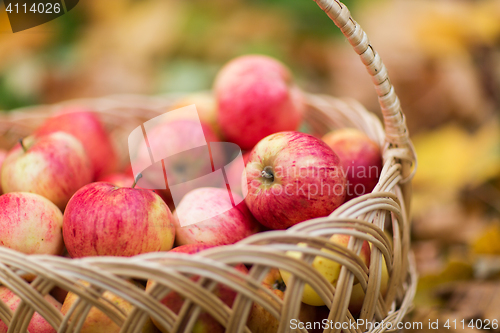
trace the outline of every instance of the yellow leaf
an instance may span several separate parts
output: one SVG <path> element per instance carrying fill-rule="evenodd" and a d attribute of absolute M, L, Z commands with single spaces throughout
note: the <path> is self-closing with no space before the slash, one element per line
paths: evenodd
<path fill-rule="evenodd" d="M 490 227 L 485 230 L 479 237 L 472 242 L 471 247 L 473 253 L 478 254 L 489 254 L 500 255 L 500 224 L 496 223 Z"/>
<path fill-rule="evenodd" d="M 431 274 L 419 277 L 418 286 L 418 292 L 415 299 L 415 304 L 420 306 L 425 305 L 437 305 L 441 302 L 436 296 L 435 292 L 436 288 L 452 282 L 461 281 L 467 281 L 473 279 L 473 268 L 470 262 L 451 259 L 440 273 L 436 274 Z"/>
<path fill-rule="evenodd" d="M 415 29 L 417 39 L 423 48 L 428 54 L 439 57 L 448 56 L 466 55 L 471 44 L 478 43 L 495 43 L 500 33 L 500 8 L 498 1 L 492 0 L 479 2 L 467 2 L 423 1 L 419 2 L 421 9 L 425 9 L 416 12 Z"/>
<path fill-rule="evenodd" d="M 419 162 L 419 168 L 414 180 L 415 192 L 425 192 L 430 193 L 437 198 L 455 198 L 457 193 L 466 185 L 476 186 L 495 176 L 500 173 L 500 152 L 499 148 L 500 138 L 499 123 L 492 121 L 474 134 L 470 134 L 465 130 L 457 125 L 451 124 L 434 131 L 414 137 L 414 142 Z"/>
<path fill-rule="evenodd" d="M 416 217 L 427 212 L 431 207 L 452 204 L 458 200 L 460 191 L 467 186 L 477 186 L 500 174 L 500 127 L 497 121 L 492 121 L 473 134 L 468 133 L 465 129 L 455 124 L 451 124 L 433 131 L 414 136 L 413 140 L 419 161 L 419 167 L 414 180 L 414 193 L 412 205 L 412 210 Z"/>

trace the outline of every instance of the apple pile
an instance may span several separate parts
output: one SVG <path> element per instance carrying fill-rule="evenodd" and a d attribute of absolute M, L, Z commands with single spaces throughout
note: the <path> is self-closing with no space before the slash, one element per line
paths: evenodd
<path fill-rule="evenodd" d="M 191 255 L 208 248 L 232 244 L 256 233 L 283 230 L 307 220 L 327 216 L 345 202 L 372 191 L 376 185 L 382 168 L 380 147 L 357 129 L 337 129 L 320 138 L 298 131 L 307 107 L 305 94 L 294 82 L 291 72 L 280 62 L 267 56 L 249 55 L 234 59 L 222 68 L 214 81 L 214 94 L 194 94 L 181 99 L 173 108 L 195 104 L 200 118 L 173 118 L 153 128 L 148 144 L 137 156 L 145 163 L 149 162 L 151 150 L 167 145 L 175 148 L 184 143 L 227 141 L 236 144 L 243 150 L 244 171 L 229 167 L 224 176 L 237 181 L 242 197 L 223 188 L 209 187 L 197 188 L 185 194 L 176 207 L 169 188 L 154 188 L 155 178 L 167 177 L 178 182 L 189 181 L 183 172 L 187 167 L 194 168 L 201 176 L 213 167 L 213 162 L 201 153 L 164 161 L 164 170 L 134 176 L 131 166 L 120 167 L 116 150 L 97 112 L 79 107 L 66 108 L 48 119 L 30 136 L 23 138 L 8 151 L 0 151 L 0 206 L 0 245 L 28 254 L 65 255 L 74 258 L 94 256 L 131 256 L 150 252 L 169 251 Z M 280 322 L 259 305 L 254 303 L 247 324 L 255 332 L 275 332 Z M 96 308 L 92 308 L 81 332 L 118 332 L 120 328 Z M 311 287 L 306 284 L 300 318 L 304 321 L 314 321 L 324 303 Z M 284 298 L 291 273 L 273 267 L 262 283 L 280 298 Z M 335 286 L 340 272 L 341 264 L 318 256 L 310 265 Z M 223 326 L 206 313 L 201 313 L 195 326 L 197 332 L 224 332 Z M 76 295 L 58 290 L 56 299 L 48 300 L 65 314 L 77 299 Z M 218 285 L 213 292 L 228 306 L 232 306 L 237 293 L 225 285 Z M 182 296 L 172 291 L 161 302 L 177 314 L 185 301 Z M 28 329 L 39 332 L 56 332 L 36 313 Z M 364 295 L 358 283 L 353 290 L 350 308 L 353 313 L 359 312 Z M 108 292 L 103 296 L 127 314 L 133 309 L 129 303 Z M 20 302 L 13 294 L 1 288 L 0 296 L 12 309 Z M 371 252 L 369 243 L 365 241 L 359 254 L 362 262 L 369 267 Z M 351 236 L 336 234 L 331 236 L 330 241 L 346 248 Z M 244 263 L 234 267 L 243 274 L 249 273 Z M 301 260 L 301 252 L 289 251 L 287 255 Z M 155 281 L 142 282 L 147 291 L 155 285 Z M 199 120 L 204 130 L 195 135 Z M 155 323 L 162 332 L 168 332 L 159 323 Z M 386 264 L 383 280 L 388 278 Z M 182 213 L 184 225 L 178 221 Z"/>

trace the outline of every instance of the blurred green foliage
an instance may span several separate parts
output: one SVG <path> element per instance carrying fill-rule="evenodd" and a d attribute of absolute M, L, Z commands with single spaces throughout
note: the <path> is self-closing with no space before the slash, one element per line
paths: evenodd
<path fill-rule="evenodd" d="M 48 43 L 30 57 L 29 61 L 34 63 L 37 68 L 35 76 L 41 74 L 45 74 L 54 66 L 60 66 L 64 64 L 69 56 L 72 54 L 71 50 L 73 46 L 77 41 L 86 23 L 84 11 L 73 10 L 51 22 L 54 26 L 53 30 L 54 34 Z M 10 110 L 27 106 L 38 104 L 42 102 L 42 91 L 31 92 L 27 93 L 11 82 L 11 78 L 17 75 L 15 67 L 23 64 L 18 62 L 15 66 L 8 66 L 0 75 L 0 110 Z M 41 79 L 37 76 L 34 80 Z"/>
<path fill-rule="evenodd" d="M 338 36 L 342 36 L 340 30 L 335 27 L 332 22 L 316 4 L 311 0 L 244 0 L 250 4 L 258 4 L 262 6 L 279 8 L 288 14 L 292 16 L 292 25 L 296 33 L 301 34 L 319 36 L 325 37 L 333 35 Z M 351 11 L 355 11 L 356 7 L 363 1 L 345 0 L 341 2 L 349 7 Z"/>
<path fill-rule="evenodd" d="M 239 55 L 255 53 L 269 55 L 282 61 L 290 67 L 299 81 L 312 73 L 319 85 L 324 85 L 327 75 L 322 68 L 316 68 L 303 59 L 311 58 L 308 54 L 326 52 L 319 45 L 329 45 L 332 38 L 341 38 L 341 33 L 319 7 L 311 0 L 192 0 L 179 3 L 172 1 L 168 7 L 153 4 L 165 0 L 121 0 L 105 5 L 94 3 L 82 4 L 50 23 L 50 37 L 42 46 L 25 50 L 21 59 L 14 58 L 0 73 L 0 109 L 6 110 L 41 103 L 52 103 L 61 99 L 79 97 L 76 90 L 79 84 L 85 87 L 81 77 L 88 72 L 88 86 L 92 87 L 92 76 L 97 77 L 104 71 L 99 67 L 99 59 L 116 59 L 116 63 L 124 63 L 123 70 L 127 72 L 131 68 L 144 68 L 145 72 L 153 73 L 146 79 L 142 78 L 142 82 L 152 82 L 151 87 L 136 93 L 163 93 L 173 91 L 193 91 L 210 89 L 217 70 L 226 62 Z M 151 50 L 123 52 L 134 45 L 124 43 L 113 31 L 136 34 L 138 29 L 146 27 L 141 16 L 143 12 L 156 7 L 163 9 L 167 8 L 177 15 L 170 17 L 171 13 L 165 12 L 166 19 L 175 19 L 170 31 L 155 31 L 155 38 L 166 47 Z M 24 60 L 34 65 L 33 74 L 23 72 L 24 77 L 37 76 L 38 88 L 28 94 L 18 87 L 26 82 L 17 80 L 17 86 L 13 85 L 10 78 L 17 76 L 16 67 L 22 67 Z M 345 4 L 354 11 L 368 0 L 345 0 Z M 102 40 L 95 43 L 91 42 L 97 38 L 93 33 L 98 26 L 107 27 Z M 108 90 L 96 87 L 89 96 L 116 93 L 110 85 Z M 128 59 L 134 53 L 144 57 L 129 64 L 119 58 Z M 313 41 L 313 50 L 307 51 L 306 41 Z M 130 17 L 130 21 L 120 20 L 119 16 Z M 106 12 L 106 8 L 114 8 L 115 12 Z M 161 42 L 170 38 L 174 41 L 167 43 Z M 104 38 L 114 38 L 103 44 Z M 114 48 L 122 50 L 112 54 Z M 106 50 L 98 49 L 106 44 Z M 110 75 L 117 75 L 110 69 Z M 87 59 L 90 53 L 94 58 Z M 154 30 L 147 30 L 148 35 Z M 306 53 L 297 54 L 299 50 Z M 89 69 L 81 72 L 81 68 Z"/>
<path fill-rule="evenodd" d="M 39 101 L 35 96 L 23 96 L 15 92 L 12 88 L 8 81 L 9 81 L 5 75 L 0 75 L 0 110 L 9 110 L 35 104 Z"/>
<path fill-rule="evenodd" d="M 86 22 L 85 17 L 83 12 L 78 10 L 72 10 L 67 13 L 59 18 L 55 21 L 57 25 L 56 34 L 52 47 L 56 48 L 65 46 L 73 44 L 77 39 L 83 27 Z"/>
<path fill-rule="evenodd" d="M 160 82 L 157 93 L 172 92 L 194 92 L 204 90 L 208 90 L 212 85 L 213 78 L 214 78 L 218 69 L 218 66 L 209 64 L 193 59 L 176 58 L 167 62 L 161 69 Z"/>
<path fill-rule="evenodd" d="M 246 7 L 254 9 L 259 9 L 264 13 L 270 10 L 274 10 L 278 16 L 280 12 L 292 18 L 291 23 L 295 33 L 319 36 L 327 36 L 336 35 L 341 36 L 341 33 L 333 26 L 331 21 L 317 5 L 311 0 L 243 0 L 235 1 L 231 4 L 224 6 L 222 1 L 212 3 L 205 0 L 194 0 L 189 2 L 195 10 L 196 15 L 194 20 L 190 21 L 190 27 L 200 33 L 206 30 L 209 25 L 214 23 L 211 18 L 220 18 L 230 14 L 234 7 Z M 355 12 L 357 8 L 369 0 L 345 0 L 341 2 L 350 8 L 351 12 Z"/>

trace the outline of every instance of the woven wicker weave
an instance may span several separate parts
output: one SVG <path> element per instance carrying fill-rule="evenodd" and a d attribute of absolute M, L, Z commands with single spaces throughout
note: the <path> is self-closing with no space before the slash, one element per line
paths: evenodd
<path fill-rule="evenodd" d="M 388 78 L 386 69 L 361 28 L 351 17 L 345 5 L 333 0 L 315 0 L 341 30 L 365 64 L 376 88 L 384 120 L 384 127 L 377 117 L 367 111 L 356 101 L 316 95 L 307 95 L 308 107 L 306 120 L 313 131 L 322 134 L 334 128 L 353 127 L 361 129 L 383 148 L 384 165 L 379 181 L 373 192 L 347 202 L 329 216 L 301 223 L 287 230 L 260 233 L 233 245 L 206 250 L 191 256 L 173 253 L 151 253 L 130 258 L 104 257 L 73 260 L 61 257 L 33 255 L 29 256 L 0 247 L 0 282 L 18 295 L 23 300 L 14 313 L 0 301 L 0 319 L 9 326 L 9 332 L 25 332 L 34 310 L 38 312 L 59 332 L 78 332 L 92 306 L 97 307 L 122 328 L 121 332 L 140 332 L 148 317 L 153 318 L 170 332 L 190 332 L 200 312 L 205 311 L 226 327 L 226 332 L 251 332 L 245 325 L 252 303 L 256 302 L 280 321 L 279 332 L 290 332 L 290 320 L 298 316 L 305 281 L 320 295 L 330 309 L 329 320 L 336 322 L 347 322 L 354 319 L 347 309 L 354 278 L 359 281 L 366 294 L 359 318 L 371 321 L 393 323 L 394 331 L 411 307 L 416 287 L 416 274 L 410 251 L 410 224 L 408 213 L 411 191 L 410 181 L 416 166 L 415 156 L 398 99 Z M 177 96 L 144 97 L 127 95 L 96 99 L 77 100 L 50 106 L 40 106 L 14 111 L 0 117 L 0 147 L 8 148 L 21 137 L 28 135 L 46 118 L 66 105 L 84 105 L 96 109 L 109 130 L 122 156 L 127 156 L 127 136 L 136 126 L 166 111 L 176 101 Z M 269 269 L 275 267 L 293 272 L 283 301 L 260 284 Z M 65 317 L 42 297 L 56 286 L 78 294 L 80 298 Z M 317 254 L 343 264 L 336 289 L 309 265 Z M 159 302 L 170 290 L 175 290 L 187 299 L 178 316 Z M 219 282 L 237 291 L 238 295 L 232 308 L 228 307 L 211 292 Z M 135 308 L 128 316 L 102 297 L 103 291 L 109 291 L 131 303 Z M 379 293 L 383 255 L 387 263 L 390 277 L 388 290 L 384 297 Z M 372 243 L 372 256 L 369 268 L 357 256 L 365 239 Z M 353 235 L 347 250 L 329 241 L 329 236 L 338 233 Z M 132 279 L 152 279 L 158 283 L 148 293 L 128 281 Z M 232 267 L 240 262 L 252 266 L 247 276 Z M 304 252 L 303 260 L 295 259 L 284 254 L 290 250 Z M 27 272 L 38 276 L 30 285 L 20 277 Z M 388 226 L 394 236 L 391 242 L 383 230 Z M 83 287 L 77 280 L 89 281 L 91 287 Z M 196 283 L 185 276 L 202 276 Z M 344 330 L 344 332 L 361 332 L 361 327 Z M 323 332 L 341 332 L 333 327 Z M 306 243 L 309 247 L 298 247 L 297 243 Z M 383 331 L 380 327 L 370 332 Z M 323 252 L 324 247 L 332 252 Z"/>

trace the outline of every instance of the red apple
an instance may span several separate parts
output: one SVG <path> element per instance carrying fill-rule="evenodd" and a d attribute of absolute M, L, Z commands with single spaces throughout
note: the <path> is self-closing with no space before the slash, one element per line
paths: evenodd
<path fill-rule="evenodd" d="M 4 194 L 0 196 L 0 245 L 7 247 L 26 254 L 45 254 L 60 255 L 64 247 L 62 236 L 62 230 L 63 216 L 58 207 L 45 198 L 39 195 L 31 193 L 13 193 Z"/>
<path fill-rule="evenodd" d="M 51 118 L 47 119 L 35 133 L 38 136 L 44 135 L 59 131 L 66 132 L 76 137 L 82 144 L 91 162 L 93 171 L 93 180 L 99 177 L 116 170 L 118 162 L 117 156 L 108 134 L 105 129 L 96 113 L 84 108 L 75 107 L 66 109 Z"/>
<path fill-rule="evenodd" d="M 98 179 L 99 182 L 107 182 L 119 187 L 132 187 L 135 182 L 133 177 L 131 174 L 123 173 L 112 173 L 114 174 L 109 174 L 105 176 Z M 172 211 L 175 208 L 172 201 L 170 193 L 165 190 L 151 190 L 151 191 L 159 195 L 165 202 L 169 207 Z M 141 182 L 142 178 L 137 180 L 147 187 L 144 189 L 148 189 L 152 186 L 148 186 L 143 182 Z M 141 189 L 143 188 L 139 186 L 135 186 L 135 188 Z"/>
<path fill-rule="evenodd" d="M 131 164 L 127 164 L 124 169 L 123 171 L 123 175 L 124 174 L 128 176 L 132 176 L 130 177 L 134 178 L 134 174 L 133 171 L 132 166 Z"/>
<path fill-rule="evenodd" d="M 346 201 L 364 194 L 369 193 L 373 190 L 377 183 L 382 169 L 382 159 L 380 147 L 365 134 L 357 129 L 349 128 L 343 128 L 326 134 L 323 139 L 336 153 L 340 157 L 345 172 L 347 176 L 347 192 Z"/>
<path fill-rule="evenodd" d="M 303 93 L 294 83 L 290 71 L 280 62 L 270 57 L 259 55 L 247 55 L 232 60 L 221 69 L 216 78 L 214 88 L 218 105 L 218 119 L 222 132 L 226 139 L 237 144 L 243 149 L 250 149 L 262 139 L 267 136 L 276 132 L 296 130 L 300 124 L 305 105 Z"/>
<path fill-rule="evenodd" d="M 175 247 L 168 252 L 179 253 L 193 254 L 209 248 L 215 247 L 215 245 L 204 243 L 195 243 L 191 244 L 187 244 Z"/>
<path fill-rule="evenodd" d="M 32 317 L 28 326 L 28 332 L 45 333 L 55 333 L 57 330 L 50 325 L 41 315 L 35 312 Z M 21 300 L 18 296 L 6 287 L 4 286 L 0 286 L 0 300 L 6 304 L 12 311 L 16 310 Z M 44 298 L 52 305 L 58 310 L 61 310 L 61 304 L 49 295 L 46 295 Z M 0 320 L 0 333 L 7 333 L 8 329 L 7 325 Z"/>
<path fill-rule="evenodd" d="M 339 157 L 322 141 L 310 135 L 297 132 L 282 132 L 271 135 L 260 141 L 252 151 L 245 169 L 248 192 L 245 202 L 252 213 L 260 223 L 272 229 L 285 229 L 300 222 L 313 218 L 327 216 L 344 202 L 346 180 Z"/>
<path fill-rule="evenodd" d="M 252 307 L 247 323 L 248 328 L 250 329 L 252 333 L 277 333 L 279 325 L 279 320 L 273 316 L 259 304 L 253 302 Z M 284 283 L 282 278 L 278 269 L 272 268 L 262 282 L 262 285 L 269 289 L 277 296 L 282 299 L 284 299 L 286 286 Z M 298 319 L 304 323 L 313 322 L 316 316 L 316 311 L 315 307 L 302 303 Z"/>
<path fill-rule="evenodd" d="M 213 173 L 211 156 L 221 156 L 222 154 L 215 149 L 210 150 L 207 145 L 210 142 L 217 142 L 218 138 L 208 126 L 202 122 L 189 119 L 177 119 L 171 120 L 171 116 L 164 119 L 155 120 L 151 125 L 145 126 L 148 146 L 144 144 L 137 146 L 137 152 L 131 153 L 132 159 L 132 168 L 136 175 L 141 172 L 144 177 L 138 181 L 139 187 L 158 190 L 162 197 L 173 210 L 174 206 L 174 196 L 179 202 L 182 196 L 178 192 L 172 193 L 169 185 L 185 184 L 189 181 Z M 168 114 L 184 114 L 178 110 Z M 216 186 L 216 183 L 206 185 Z M 189 115 L 193 112 L 184 112 Z M 169 180 L 167 185 L 166 178 Z"/>
<path fill-rule="evenodd" d="M 102 182 L 107 182 L 119 187 L 132 187 L 134 183 L 133 173 L 130 166 L 130 169 L 125 171 L 124 173 L 117 173 L 109 174 L 105 176 L 98 179 L 97 181 Z M 137 182 L 145 187 L 137 186 L 134 188 L 143 189 L 148 189 L 160 196 L 172 211 L 176 208 L 175 207 L 169 190 L 150 189 L 154 187 L 154 186 L 148 184 L 143 178 L 139 178 Z"/>
<path fill-rule="evenodd" d="M 244 171 L 244 166 L 246 166 L 250 152 L 247 152 L 242 155 L 244 165 L 242 166 L 237 163 L 231 164 L 228 168 L 226 173 L 229 184 L 234 184 L 229 189 L 235 193 L 243 195 L 242 188 L 241 183 L 242 185 L 242 175 Z M 221 189 L 226 187 L 225 183 L 221 185 Z"/>
<path fill-rule="evenodd" d="M 172 215 L 168 207 L 159 196 L 149 190 L 130 188 L 120 188 L 109 183 L 98 182 L 87 185 L 78 191 L 71 199 L 65 211 L 63 222 L 63 235 L 67 250 L 72 258 L 91 256 L 133 256 L 141 253 L 170 250 L 173 245 L 175 232 Z"/>
<path fill-rule="evenodd" d="M 147 130 L 147 137 L 150 149 L 144 146 L 138 152 L 138 159 L 142 165 L 151 165 L 150 150 L 152 154 L 154 162 L 157 163 L 163 160 L 167 174 L 170 183 L 179 182 L 185 179 L 187 171 L 194 176 L 201 176 L 213 171 L 208 148 L 204 149 L 192 149 L 195 147 L 205 148 L 208 142 L 217 142 L 218 138 L 206 124 L 198 122 L 194 120 L 173 120 L 160 123 Z M 144 173 L 144 178 L 141 182 L 145 180 L 152 184 L 159 183 L 164 184 L 164 176 L 162 168 L 158 168 L 156 172 Z M 165 159 L 166 155 L 170 155 Z"/>
<path fill-rule="evenodd" d="M 1 170 L 2 187 L 4 193 L 15 192 L 29 192 L 39 194 L 47 198 L 63 210 L 71 197 L 77 190 L 91 181 L 92 173 L 89 160 L 81 143 L 71 135 L 63 132 L 58 132 L 43 136 L 30 136 L 22 140 L 22 144 L 18 144 L 8 153 Z"/>
<path fill-rule="evenodd" d="M 202 312 L 199 316 L 192 332 L 205 333 L 221 333 L 225 332 L 224 327 L 211 316 L 205 312 Z M 185 299 L 177 293 L 172 291 L 160 302 L 177 314 L 178 314 L 181 309 Z M 237 294 L 234 290 L 222 284 L 218 284 L 213 292 L 217 296 L 227 305 L 231 307 Z M 170 252 L 184 253 L 189 254 L 194 254 L 205 249 L 213 247 L 215 245 L 205 244 L 188 244 L 172 249 Z M 240 264 L 234 267 L 241 272 L 247 275 L 248 271 L 243 264 Z M 168 331 L 152 318 L 152 320 L 158 328 L 164 333 L 168 333 Z M 150 290 L 156 283 L 156 282 L 149 280 L 146 287 L 146 290 Z M 190 279 L 195 282 L 199 280 L 199 276 L 194 276 Z"/>
<path fill-rule="evenodd" d="M 7 154 L 7 151 L 3 150 L 0 149 L 0 170 L 1 172 L 1 168 L 4 160 Z M 0 178 L 0 194 L 2 194 L 3 193 L 1 183 L 1 176 Z"/>
<path fill-rule="evenodd" d="M 206 243 L 216 245 L 225 245 L 234 243 L 259 231 L 260 227 L 251 214 L 240 196 L 232 192 L 232 200 L 237 203 L 234 206 L 227 189 L 211 188 L 200 188 L 192 191 L 185 195 L 175 212 L 177 216 L 175 220 L 176 228 L 176 243 L 180 245 L 198 243 Z"/>
<path fill-rule="evenodd" d="M 101 177 L 96 181 L 110 183 L 116 186 L 121 187 L 132 187 L 134 183 L 134 179 L 133 176 L 123 173 L 112 173 L 114 174 L 109 174 L 103 177 Z"/>

